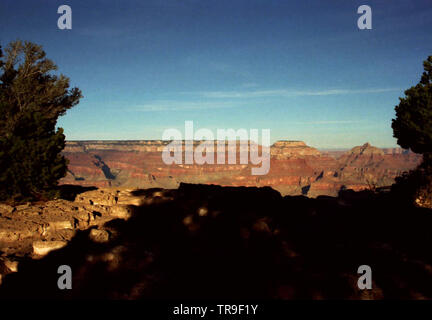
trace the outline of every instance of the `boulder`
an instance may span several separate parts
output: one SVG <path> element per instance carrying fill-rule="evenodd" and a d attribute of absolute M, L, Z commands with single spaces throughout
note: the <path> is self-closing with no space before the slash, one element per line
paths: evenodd
<path fill-rule="evenodd" d="M 50 221 L 49 224 L 50 227 L 55 230 L 72 229 L 74 228 L 74 224 L 72 221 L 68 220 L 61 220 L 57 221 Z"/>
<path fill-rule="evenodd" d="M 43 256 L 47 255 L 51 251 L 60 249 L 66 246 L 67 245 L 67 241 L 34 241 L 33 244 L 33 251 L 35 255 Z"/>
<path fill-rule="evenodd" d="M 130 195 L 126 195 L 124 196 L 119 198 L 117 204 L 120 205 L 129 205 L 140 206 L 144 204 L 145 202 L 145 198 L 143 197 L 134 196 Z"/>
<path fill-rule="evenodd" d="M 0 215 L 1 213 L 5 213 L 9 214 L 15 211 L 15 208 L 11 206 L 6 204 L 0 203 Z"/>
<path fill-rule="evenodd" d="M 128 219 L 132 216 L 133 210 L 133 206 L 127 205 L 115 205 L 111 207 L 110 210 L 109 214 L 114 217 L 127 220 Z"/>
<path fill-rule="evenodd" d="M 109 241 L 109 234 L 106 230 L 92 229 L 90 230 L 89 236 L 92 241 L 99 243 L 104 243 Z"/>
<path fill-rule="evenodd" d="M 18 261 L 14 261 L 6 259 L 4 261 L 4 265 L 8 268 L 10 272 L 17 272 L 18 270 Z"/>

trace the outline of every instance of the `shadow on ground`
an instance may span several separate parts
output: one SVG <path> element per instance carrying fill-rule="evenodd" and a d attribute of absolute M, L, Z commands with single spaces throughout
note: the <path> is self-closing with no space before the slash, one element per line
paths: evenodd
<path fill-rule="evenodd" d="M 177 298 L 310 299 L 379 299 L 384 298 L 413 299 L 432 298 L 432 269 L 431 240 L 432 211 L 405 206 L 388 194 L 344 191 L 338 198 L 322 197 L 311 199 L 301 196 L 282 197 L 278 192 L 268 187 L 261 188 L 229 187 L 181 184 L 179 190 L 161 190 L 162 196 L 151 204 L 136 208 L 132 218 L 128 220 L 114 220 L 105 225 L 112 238 L 107 244 L 94 243 L 88 237 L 90 230 L 79 232 L 65 248 L 51 253 L 41 260 L 28 259 L 20 264 L 18 273 L 8 275 L 0 288 L 0 298 L 106 298 L 114 299 Z M 58 275 L 57 270 L 60 265 L 70 265 L 73 272 L 73 290 L 59 290 L 57 286 Z M 360 291 L 357 287 L 359 265 L 368 265 L 372 268 L 373 290 Z M 143 190 L 136 193 L 144 196 L 147 191 Z M 172 200 L 163 201 L 164 197 Z"/>
<path fill-rule="evenodd" d="M 59 186 L 60 196 L 63 199 L 71 201 L 75 200 L 76 196 L 79 194 L 88 191 L 95 190 L 98 188 L 91 186 L 84 186 L 76 185 L 67 184 Z"/>

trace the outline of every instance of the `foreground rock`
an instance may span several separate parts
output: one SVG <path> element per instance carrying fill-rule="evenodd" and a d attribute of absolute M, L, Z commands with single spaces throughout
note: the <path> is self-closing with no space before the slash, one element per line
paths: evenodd
<path fill-rule="evenodd" d="M 49 252 L 60 249 L 66 246 L 67 245 L 67 241 L 34 241 L 33 244 L 33 253 L 38 256 L 44 256 L 48 254 Z"/>
<path fill-rule="evenodd" d="M 56 250 L 63 248 L 78 232 L 92 228 L 89 236 L 94 242 L 103 243 L 110 241 L 110 233 L 103 228 L 106 222 L 116 219 L 126 220 L 131 217 L 137 206 L 154 201 L 164 201 L 164 194 L 158 189 L 148 191 L 138 195 L 134 194 L 135 190 L 123 188 L 106 188 L 83 192 L 72 201 L 62 199 L 44 202 L 14 206 L 6 204 L 0 204 L 0 254 L 4 257 L 6 265 L 10 266 L 12 262 L 7 258 L 20 259 L 27 257 L 40 258 Z M 3 273 L 14 272 L 15 268 L 4 269 Z M 18 265 L 18 260 L 12 263 Z"/>
<path fill-rule="evenodd" d="M 160 298 L 195 299 L 391 299 L 432 299 L 432 265 L 430 227 L 432 220 L 431 210 L 407 205 L 387 193 L 343 191 L 336 197 L 282 197 L 279 192 L 267 187 L 259 188 L 229 187 L 183 184 L 176 190 L 140 190 L 100 189 L 79 194 L 75 201 L 56 200 L 52 202 L 16 207 L 17 219 L 24 226 L 31 226 L 49 212 L 61 206 L 59 221 L 67 221 L 66 216 L 76 219 L 73 230 L 66 224 L 58 224 L 68 228 L 50 229 L 50 223 L 56 216 L 43 220 L 48 229 L 39 234 L 26 233 L 17 227 L 15 231 L 21 239 L 30 239 L 28 250 L 15 251 L 15 255 L 4 253 L 18 247 L 21 240 L 12 241 L 9 236 L 1 248 L 0 267 L 3 282 L 0 288 L 0 297 L 17 298 L 57 298 L 156 299 Z M 57 267 L 68 264 L 73 270 L 73 290 L 57 290 Z M 358 267 L 365 264 L 372 267 L 373 290 L 362 291 L 357 287 Z M 1 214 L 1 222 L 14 220 L 10 209 Z"/>

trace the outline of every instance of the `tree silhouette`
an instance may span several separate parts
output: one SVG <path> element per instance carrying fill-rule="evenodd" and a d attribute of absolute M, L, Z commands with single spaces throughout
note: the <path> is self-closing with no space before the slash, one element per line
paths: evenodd
<path fill-rule="evenodd" d="M 6 47 L 4 56 L 0 51 L 0 199 L 21 199 L 50 197 L 54 195 L 58 180 L 66 174 L 67 160 L 60 154 L 65 145 L 65 138 L 62 128 L 56 128 L 57 119 L 69 109 L 77 104 L 82 96 L 78 88 L 69 89 L 69 79 L 63 75 L 58 76 L 52 73 L 58 68 L 51 60 L 47 59 L 42 47 L 31 42 L 13 41 Z"/>
<path fill-rule="evenodd" d="M 400 104 L 395 107 L 396 115 L 396 119 L 392 119 L 392 125 L 394 136 L 401 147 L 405 148 L 409 148 L 414 152 L 423 154 L 423 161 L 416 169 L 406 173 L 397 178 L 393 190 L 400 193 L 402 197 L 407 197 L 415 201 L 417 205 L 432 208 L 432 56 L 429 56 L 423 63 L 424 71 L 418 84 L 405 91 L 406 98 L 400 98 Z"/>
<path fill-rule="evenodd" d="M 405 91 L 406 98 L 400 98 L 400 104 L 395 107 L 396 115 L 396 119 L 392 119 L 392 125 L 394 136 L 400 146 L 407 149 L 409 148 L 414 152 L 423 154 L 429 157 L 432 152 L 432 56 L 429 56 L 427 60 L 423 62 L 424 71 L 418 84 Z"/>

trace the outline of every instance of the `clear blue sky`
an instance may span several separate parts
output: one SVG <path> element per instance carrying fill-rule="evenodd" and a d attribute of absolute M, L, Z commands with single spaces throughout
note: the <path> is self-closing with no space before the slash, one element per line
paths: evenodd
<path fill-rule="evenodd" d="M 368 142 L 381 147 L 395 146 L 391 125 L 395 105 L 405 89 L 417 83 L 422 71 L 422 61 L 432 54 L 432 1 L 368 0 L 359 1 L 339 0 L 296 1 L 248 0 L 128 0 L 121 1 L 79 0 L 0 0 L 0 42 L 3 46 L 13 39 L 29 40 L 42 45 L 50 58 L 57 63 L 60 72 L 70 77 L 72 85 L 80 87 L 85 97 L 58 122 L 65 130 L 67 139 L 160 139 L 165 128 L 184 128 L 184 120 L 193 120 L 196 128 L 244 128 L 271 129 L 271 140 L 285 139 L 300 140 L 319 148 L 350 147 Z M 366 3 L 372 7 L 373 30 L 357 29 L 357 7 Z M 72 30 L 58 30 L 57 25 L 57 7 L 65 3 L 72 7 Z"/>

